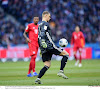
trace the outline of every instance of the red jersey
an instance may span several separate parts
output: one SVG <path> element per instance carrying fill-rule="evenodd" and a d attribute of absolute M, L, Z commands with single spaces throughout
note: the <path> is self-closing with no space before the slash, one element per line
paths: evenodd
<path fill-rule="evenodd" d="M 32 23 L 28 24 L 28 25 L 25 30 L 27 33 L 28 31 L 29 37 L 29 38 L 34 45 L 37 46 L 38 46 L 38 25 L 33 24 L 35 23 Z"/>
<path fill-rule="evenodd" d="M 85 41 L 83 33 L 80 31 L 77 33 L 78 32 L 73 32 L 71 40 L 71 45 L 74 44 L 74 46 L 84 47 L 83 46 L 85 45 Z"/>

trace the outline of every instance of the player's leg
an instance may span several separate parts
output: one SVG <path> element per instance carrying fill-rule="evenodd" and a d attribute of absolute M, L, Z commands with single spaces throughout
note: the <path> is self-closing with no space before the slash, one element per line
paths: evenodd
<path fill-rule="evenodd" d="M 31 58 L 29 66 L 28 74 L 27 75 L 28 77 L 32 77 L 34 74 L 34 76 L 38 75 L 35 71 L 35 60 L 37 55 L 37 51 L 36 48 L 38 48 L 31 43 L 28 43 L 29 47 L 30 54 Z M 31 74 L 31 72 L 33 69 L 33 74 Z"/>
<path fill-rule="evenodd" d="M 51 63 L 51 60 L 46 61 L 44 62 L 44 66 L 40 71 L 39 76 L 38 74 L 38 78 L 41 78 L 50 67 Z"/>
<path fill-rule="evenodd" d="M 27 77 L 32 77 L 34 75 L 31 74 L 32 66 L 30 61 L 28 72 Z"/>
<path fill-rule="evenodd" d="M 73 49 L 74 51 L 74 55 L 75 61 L 76 59 L 75 66 L 77 66 L 79 62 L 79 61 L 76 54 L 77 52 L 77 47 L 75 45 Z"/>
<path fill-rule="evenodd" d="M 38 75 L 35 70 L 35 65 L 36 55 L 33 55 L 31 61 L 32 70 L 33 72 L 33 76 L 37 76 Z"/>
<path fill-rule="evenodd" d="M 35 55 L 31 55 L 31 58 L 29 66 L 28 74 L 27 75 L 28 77 L 32 77 L 34 75 L 31 74 L 32 69 L 33 70 L 33 74 L 34 74 L 35 71 L 35 75 L 34 76 L 36 76 L 35 67 L 35 62 L 36 56 Z M 38 74 L 37 73 L 37 75 L 38 75 Z"/>
<path fill-rule="evenodd" d="M 51 60 L 52 54 L 48 53 L 44 53 L 43 55 L 42 53 L 42 59 L 44 63 L 44 67 L 40 70 L 39 74 L 36 80 L 35 79 L 35 84 L 41 84 L 41 81 L 40 80 L 47 70 L 50 68 L 51 64 Z"/>
<path fill-rule="evenodd" d="M 51 64 L 51 60 L 47 61 L 44 62 L 44 67 L 40 70 L 39 74 L 36 80 L 35 79 L 35 84 L 41 84 L 41 81 L 40 80 L 45 73 L 49 68 Z"/>
<path fill-rule="evenodd" d="M 77 57 L 76 53 L 78 52 L 74 51 L 73 54 L 74 52 L 74 57 L 77 62 Z"/>
<path fill-rule="evenodd" d="M 32 77 L 33 75 L 31 73 L 32 69 L 31 60 L 30 61 L 28 72 L 27 77 Z M 31 50 L 31 43 L 28 43 L 29 48 L 30 56 L 32 56 L 31 53 L 32 53 Z M 31 58 L 32 60 L 32 57 Z"/>
<path fill-rule="evenodd" d="M 61 61 L 61 65 L 60 70 L 64 71 L 63 70 L 64 68 L 67 62 L 67 61 L 69 54 L 67 51 L 64 50 L 58 55 L 63 56 L 62 60 Z"/>
<path fill-rule="evenodd" d="M 33 72 L 33 76 L 37 76 L 38 75 L 35 70 L 35 68 L 36 64 L 35 66 L 36 61 L 35 61 L 37 56 L 38 48 L 39 47 L 34 47 L 35 52 L 33 60 L 33 64 L 32 62 L 33 66 L 32 68 Z"/>
<path fill-rule="evenodd" d="M 57 74 L 57 75 L 64 78 L 64 79 L 68 79 L 68 78 L 64 73 L 64 69 L 66 65 L 69 54 L 67 51 L 63 50 L 59 55 L 64 57 L 62 58 L 61 63 L 60 70 Z"/>
<path fill-rule="evenodd" d="M 68 77 L 64 75 L 64 71 L 63 70 L 67 62 L 67 61 L 69 54 L 68 52 L 57 47 L 53 47 L 55 48 L 50 51 L 53 53 L 53 54 L 63 56 L 62 60 L 61 61 L 60 71 L 59 71 L 57 75 L 62 77 L 66 79 L 68 79 Z"/>
<path fill-rule="evenodd" d="M 77 52 L 78 51 L 74 51 L 74 56 L 76 63 L 75 61 L 75 66 L 77 66 L 79 62 L 79 61 L 76 54 Z"/>
<path fill-rule="evenodd" d="M 79 60 L 79 67 L 82 67 L 82 58 L 81 54 L 82 52 L 82 48 L 79 48 L 79 55 L 80 53 Z"/>

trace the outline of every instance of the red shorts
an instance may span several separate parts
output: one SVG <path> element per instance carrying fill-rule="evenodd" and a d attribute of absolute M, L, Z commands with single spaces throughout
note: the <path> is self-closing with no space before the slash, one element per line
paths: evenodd
<path fill-rule="evenodd" d="M 80 46 L 74 46 L 73 50 L 76 52 L 79 50 L 80 54 L 82 51 L 82 47 Z"/>
<path fill-rule="evenodd" d="M 28 44 L 29 48 L 30 56 L 34 55 L 37 56 L 38 48 L 38 46 L 33 45 L 35 44 L 29 43 Z"/>

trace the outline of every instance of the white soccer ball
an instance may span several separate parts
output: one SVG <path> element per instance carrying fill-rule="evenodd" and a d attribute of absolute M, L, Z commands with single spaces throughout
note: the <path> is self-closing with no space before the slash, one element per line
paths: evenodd
<path fill-rule="evenodd" d="M 59 45 L 62 47 L 66 47 L 68 45 L 68 41 L 64 38 L 63 38 L 59 40 Z"/>

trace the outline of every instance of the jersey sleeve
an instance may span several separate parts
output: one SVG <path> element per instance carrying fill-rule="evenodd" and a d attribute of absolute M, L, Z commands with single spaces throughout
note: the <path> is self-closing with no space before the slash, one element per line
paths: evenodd
<path fill-rule="evenodd" d="M 85 44 L 85 39 L 83 33 L 81 33 L 81 43 L 83 47 Z"/>
<path fill-rule="evenodd" d="M 29 30 L 29 25 L 27 25 L 27 27 L 25 29 L 26 32 L 29 32 L 30 28 Z"/>
<path fill-rule="evenodd" d="M 75 44 L 74 43 L 74 34 L 73 32 L 71 39 L 71 45 Z"/>

